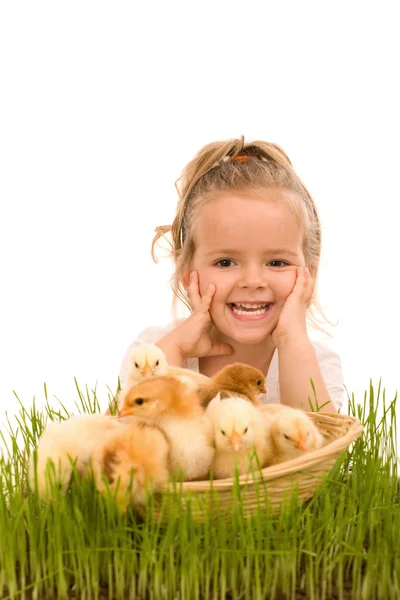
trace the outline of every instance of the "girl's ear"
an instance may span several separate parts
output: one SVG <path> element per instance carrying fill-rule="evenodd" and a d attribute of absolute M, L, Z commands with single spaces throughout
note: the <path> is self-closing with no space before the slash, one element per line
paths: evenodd
<path fill-rule="evenodd" d="M 188 270 L 186 271 L 184 271 L 181 277 L 181 282 L 184 288 L 188 290 L 190 278 L 190 271 Z"/>

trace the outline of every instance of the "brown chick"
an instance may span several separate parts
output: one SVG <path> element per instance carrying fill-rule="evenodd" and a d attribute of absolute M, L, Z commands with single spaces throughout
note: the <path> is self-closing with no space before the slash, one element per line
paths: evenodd
<path fill-rule="evenodd" d="M 266 393 L 265 382 L 265 377 L 261 371 L 251 366 L 240 363 L 236 363 L 226 366 L 215 375 L 211 379 L 210 383 L 200 384 L 197 390 L 202 405 L 207 406 L 210 401 L 220 393 L 222 398 L 233 395 L 237 397 L 242 397 L 248 400 L 257 406 L 260 405 L 259 394 Z"/>
<path fill-rule="evenodd" d="M 159 489 L 167 482 L 169 473 L 168 467 L 169 453 L 169 444 L 165 434 L 155 424 L 133 417 L 130 422 L 118 430 L 113 430 L 106 433 L 98 447 L 92 455 L 92 465 L 96 486 L 102 493 L 106 493 L 108 488 L 114 493 L 117 505 L 121 511 L 125 512 L 128 504 L 144 506 L 147 494 Z"/>
<path fill-rule="evenodd" d="M 293 459 L 303 455 L 308 452 L 321 448 L 324 444 L 324 438 L 309 416 L 301 410 L 292 408 L 288 406 L 281 405 L 280 411 L 279 408 L 272 417 L 270 428 L 270 434 L 274 450 L 271 464 L 275 464 Z M 264 415 L 268 413 L 263 406 L 262 412 Z"/>
<path fill-rule="evenodd" d="M 122 417 L 133 415 L 151 420 L 163 430 L 170 443 L 170 462 L 172 471 L 183 475 L 186 480 L 202 479 L 207 477 L 215 452 L 213 430 L 211 423 L 205 416 L 198 397 L 196 393 L 189 390 L 186 384 L 172 376 L 161 376 L 144 380 L 133 387 L 126 394 L 120 415 Z"/>
<path fill-rule="evenodd" d="M 123 404 L 124 396 L 130 388 L 144 379 L 151 377 L 168 375 L 176 377 L 185 383 L 191 391 L 196 390 L 199 384 L 208 382 L 209 378 L 201 374 L 188 369 L 174 366 L 169 366 L 164 352 L 155 344 L 145 343 L 135 347 L 130 351 L 129 358 L 129 367 L 126 381 L 121 381 L 122 388 L 116 393 L 115 398 L 119 409 Z M 110 415 L 110 408 L 105 412 Z"/>

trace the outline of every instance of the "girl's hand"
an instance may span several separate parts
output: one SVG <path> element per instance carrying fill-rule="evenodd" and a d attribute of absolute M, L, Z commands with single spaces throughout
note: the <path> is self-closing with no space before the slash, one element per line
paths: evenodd
<path fill-rule="evenodd" d="M 280 314 L 277 326 L 273 332 L 272 337 L 275 347 L 277 347 L 288 340 L 294 340 L 306 337 L 308 338 L 306 323 L 306 311 L 311 302 L 314 287 L 314 283 L 307 267 L 298 267 L 295 284 L 292 291 L 287 298 Z"/>
<path fill-rule="evenodd" d="M 193 311 L 192 315 L 173 331 L 174 340 L 183 357 L 206 357 L 233 354 L 233 349 L 227 344 L 213 341 L 211 337 L 211 330 L 213 326 L 213 322 L 209 310 L 216 289 L 214 285 L 210 284 L 205 294 L 201 298 L 199 286 L 199 279 L 197 271 L 193 271 L 190 275 L 190 281 L 188 291 L 189 300 Z"/>

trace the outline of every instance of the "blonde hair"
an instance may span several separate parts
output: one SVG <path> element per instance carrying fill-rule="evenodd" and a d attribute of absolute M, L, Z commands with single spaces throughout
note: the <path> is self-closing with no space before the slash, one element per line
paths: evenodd
<path fill-rule="evenodd" d="M 171 255 L 176 268 L 171 280 L 171 286 L 174 293 L 174 303 L 178 298 L 190 309 L 187 294 L 181 283 L 183 273 L 192 260 L 195 251 L 194 236 L 194 225 L 200 206 L 220 193 L 236 193 L 241 194 L 249 192 L 260 194 L 266 189 L 279 189 L 291 192 L 286 195 L 289 208 L 294 211 L 304 228 L 303 249 L 305 260 L 315 284 L 313 301 L 308 310 L 308 318 L 312 326 L 323 331 L 319 324 L 325 322 L 332 325 L 324 314 L 316 295 L 316 287 L 321 250 L 321 226 L 316 206 L 309 192 L 295 172 L 288 156 L 278 145 L 262 141 L 245 142 L 243 138 L 211 143 L 203 147 L 193 159 L 185 167 L 180 178 L 175 184 L 179 197 L 175 219 L 171 225 L 157 227 L 151 249 L 153 260 L 157 262 L 154 250 L 159 239 L 171 234 Z M 316 317 L 315 310 L 319 312 L 323 320 Z"/>

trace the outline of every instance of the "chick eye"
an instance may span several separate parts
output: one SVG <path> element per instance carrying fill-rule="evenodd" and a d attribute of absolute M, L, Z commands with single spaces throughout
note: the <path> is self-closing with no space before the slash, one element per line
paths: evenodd
<path fill-rule="evenodd" d="M 136 368 L 139 368 L 139 366 L 137 362 L 134 363 Z"/>
<path fill-rule="evenodd" d="M 288 435 L 284 434 L 283 434 L 285 438 L 285 439 L 290 440 L 291 439 Z"/>
<path fill-rule="evenodd" d="M 226 433 L 226 432 L 222 430 L 221 429 L 221 432 L 225 437 Z"/>
<path fill-rule="evenodd" d="M 246 434 L 248 430 L 248 427 L 246 427 L 243 433 Z"/>
<path fill-rule="evenodd" d="M 159 364 L 159 360 L 157 360 L 155 364 L 155 366 L 158 366 Z"/>
<path fill-rule="evenodd" d="M 258 379 L 260 380 L 257 380 L 256 384 L 258 385 L 256 386 L 261 386 L 262 384 L 262 380 Z"/>
<path fill-rule="evenodd" d="M 136 404 L 139 405 L 143 405 L 144 403 L 144 399 L 142 398 L 137 398 L 135 401 Z"/>

